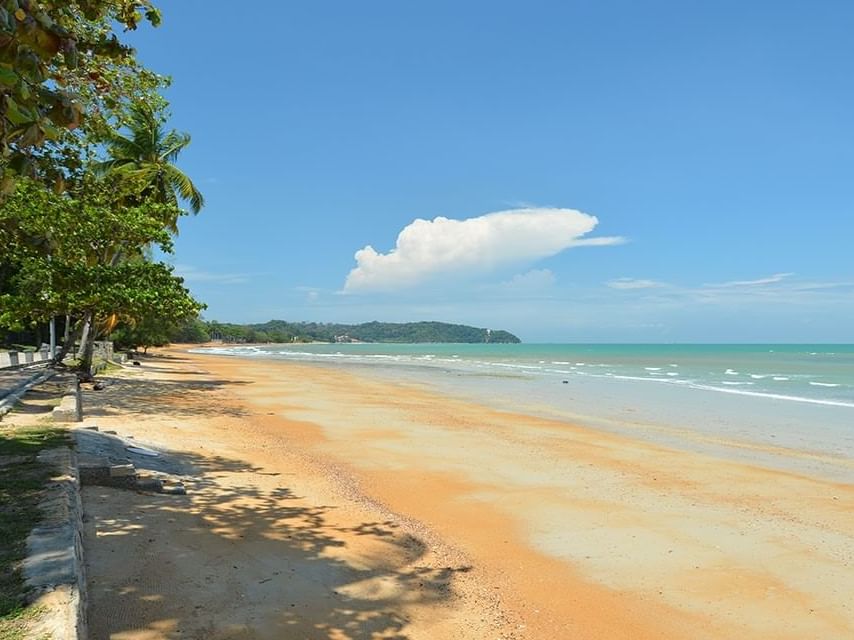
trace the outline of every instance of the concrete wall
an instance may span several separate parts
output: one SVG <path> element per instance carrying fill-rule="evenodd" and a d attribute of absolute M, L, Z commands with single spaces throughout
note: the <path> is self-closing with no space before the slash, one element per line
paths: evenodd
<path fill-rule="evenodd" d="M 82 512 L 78 464 L 75 453 L 66 447 L 41 451 L 39 461 L 55 466 L 56 472 L 44 493 L 42 504 L 43 520 L 29 535 L 27 541 L 27 555 L 22 564 L 26 585 L 31 589 L 35 605 L 43 608 L 43 613 L 31 630 L 33 638 L 51 638 L 55 640 L 85 640 L 88 636 L 86 613 L 87 607 L 87 595 L 82 540 Z"/>
<path fill-rule="evenodd" d="M 50 360 L 50 355 L 47 349 L 42 351 L 30 352 L 4 351 L 0 351 L 0 369 L 25 365 Z"/>
<path fill-rule="evenodd" d="M 94 355 L 95 359 L 99 358 L 104 360 L 111 361 L 113 360 L 114 354 L 113 343 L 110 341 L 94 341 Z"/>
<path fill-rule="evenodd" d="M 50 355 L 49 350 L 45 349 L 40 351 L 30 352 L 6 351 L 0 351 L 0 369 L 23 366 L 50 360 Z M 112 341 L 94 341 L 94 356 L 95 360 L 113 361 L 115 357 L 113 345 Z"/>

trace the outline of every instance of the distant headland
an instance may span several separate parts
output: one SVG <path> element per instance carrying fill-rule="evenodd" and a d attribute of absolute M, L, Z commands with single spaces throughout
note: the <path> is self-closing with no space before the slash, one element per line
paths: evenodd
<path fill-rule="evenodd" d="M 262 324 L 235 324 L 212 321 L 204 323 L 210 339 L 228 342 L 256 342 L 290 343 L 297 342 L 363 343 L 521 343 L 520 338 L 506 331 L 439 322 L 386 323 L 377 321 L 354 325 L 326 323 L 290 322 L 279 320 L 272 320 Z"/>

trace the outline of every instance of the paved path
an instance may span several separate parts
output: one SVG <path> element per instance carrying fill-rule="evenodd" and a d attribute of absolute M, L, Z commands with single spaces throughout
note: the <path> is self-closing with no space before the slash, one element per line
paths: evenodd
<path fill-rule="evenodd" d="M 14 391 L 22 384 L 42 371 L 45 367 L 46 363 L 24 368 L 4 369 L 0 369 L 0 401 Z"/>

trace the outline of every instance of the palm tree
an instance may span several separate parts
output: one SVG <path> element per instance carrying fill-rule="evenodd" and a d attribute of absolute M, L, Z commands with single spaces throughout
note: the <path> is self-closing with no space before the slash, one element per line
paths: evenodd
<path fill-rule="evenodd" d="M 128 135 L 116 132 L 106 143 L 109 159 L 96 165 L 96 169 L 101 173 L 113 172 L 127 174 L 129 178 L 139 181 L 142 186 L 141 195 L 154 195 L 156 199 L 164 203 L 177 204 L 179 198 L 188 202 L 191 210 L 196 215 L 204 205 L 204 198 L 188 176 L 176 167 L 174 163 L 181 151 L 190 144 L 190 135 L 173 130 L 165 132 L 163 119 L 157 110 L 141 105 L 132 109 L 130 121 L 127 125 Z M 177 231 L 177 219 L 168 224 L 173 231 Z"/>

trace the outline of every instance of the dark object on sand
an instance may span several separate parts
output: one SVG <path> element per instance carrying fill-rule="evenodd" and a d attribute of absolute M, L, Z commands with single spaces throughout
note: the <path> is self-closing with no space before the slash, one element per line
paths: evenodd
<path fill-rule="evenodd" d="M 102 390 L 106 387 L 105 386 L 103 382 L 97 382 L 93 384 L 93 390 L 98 391 Z"/>
<path fill-rule="evenodd" d="M 141 366 L 141 363 L 139 361 L 135 360 L 133 362 L 132 360 L 132 365 L 135 366 Z"/>
<path fill-rule="evenodd" d="M 563 385 L 564 384 L 568 384 L 568 380 L 562 380 Z"/>

